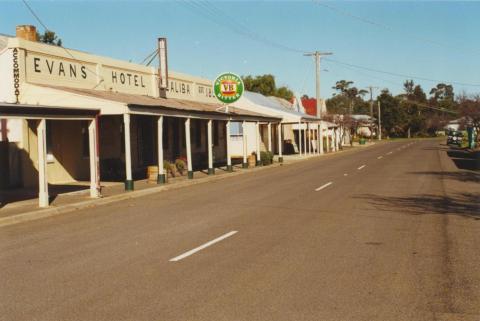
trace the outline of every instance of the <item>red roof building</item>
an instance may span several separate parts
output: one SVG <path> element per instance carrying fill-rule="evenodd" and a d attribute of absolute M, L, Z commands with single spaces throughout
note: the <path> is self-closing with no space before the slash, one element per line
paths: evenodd
<path fill-rule="evenodd" d="M 315 98 L 310 98 L 306 99 L 302 98 L 301 101 L 304 108 L 305 109 L 305 113 L 309 115 L 315 116 L 317 115 L 316 100 Z"/>

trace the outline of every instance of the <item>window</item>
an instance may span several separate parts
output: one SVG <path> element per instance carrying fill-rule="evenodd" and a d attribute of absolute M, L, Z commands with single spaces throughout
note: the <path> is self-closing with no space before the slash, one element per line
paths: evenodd
<path fill-rule="evenodd" d="M 243 127 L 241 122 L 231 122 L 230 125 L 230 135 L 233 136 L 243 136 Z"/>
<path fill-rule="evenodd" d="M 51 163 L 54 162 L 53 147 L 53 143 L 52 136 L 53 138 L 52 131 L 52 120 L 46 120 L 46 149 L 47 153 L 46 157 L 47 163 Z"/>

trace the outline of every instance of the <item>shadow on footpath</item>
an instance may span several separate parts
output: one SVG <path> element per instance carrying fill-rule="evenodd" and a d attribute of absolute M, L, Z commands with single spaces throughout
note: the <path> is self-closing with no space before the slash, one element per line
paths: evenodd
<path fill-rule="evenodd" d="M 365 200 L 370 204 L 374 206 L 377 210 L 393 212 L 401 212 L 405 214 L 416 215 L 434 214 L 449 215 L 455 215 L 480 220 L 480 193 L 459 193 L 451 197 L 447 197 L 436 195 L 426 194 L 413 196 L 399 197 L 380 196 L 371 194 L 365 194 L 357 196 L 356 198 Z"/>

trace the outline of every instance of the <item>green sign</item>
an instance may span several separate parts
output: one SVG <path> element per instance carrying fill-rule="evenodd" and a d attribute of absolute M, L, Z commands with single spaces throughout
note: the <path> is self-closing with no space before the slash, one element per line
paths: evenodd
<path fill-rule="evenodd" d="M 244 85 L 242 79 L 238 76 L 232 73 L 225 73 L 218 76 L 214 82 L 214 93 L 216 98 L 223 103 L 227 104 L 235 102 L 240 99 L 244 91 Z"/>

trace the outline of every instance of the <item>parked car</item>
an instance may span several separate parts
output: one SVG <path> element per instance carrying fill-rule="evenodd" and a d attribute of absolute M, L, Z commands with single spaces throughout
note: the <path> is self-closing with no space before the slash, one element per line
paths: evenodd
<path fill-rule="evenodd" d="M 448 133 L 447 140 L 447 145 L 452 145 L 461 146 L 463 141 L 463 133 L 459 131 L 451 131 Z"/>

